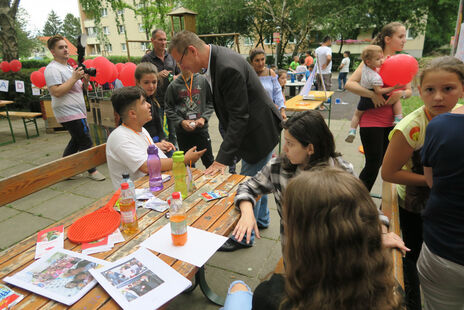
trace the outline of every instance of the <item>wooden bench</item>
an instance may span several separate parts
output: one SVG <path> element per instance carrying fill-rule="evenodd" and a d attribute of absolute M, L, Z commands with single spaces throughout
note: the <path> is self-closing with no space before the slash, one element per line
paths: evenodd
<path fill-rule="evenodd" d="M 66 179 L 100 165 L 106 162 L 106 144 L 102 144 L 87 150 L 65 157 L 56 160 L 3 179 L 0 180 L 0 207 L 7 204 Z"/>
<path fill-rule="evenodd" d="M 390 231 L 395 233 L 401 237 L 401 233 L 399 221 L 399 213 L 396 188 L 396 185 L 387 182 L 383 182 L 382 193 L 382 210 L 386 216 L 390 219 Z M 402 255 L 399 250 L 394 249 L 391 251 L 395 278 L 404 291 L 404 279 L 403 274 Z M 286 273 L 285 272 L 282 256 L 274 269 L 274 273 L 282 274 Z"/>
<path fill-rule="evenodd" d="M 34 112 L 30 112 L 6 111 L 2 111 L 4 112 L 0 112 L 0 116 L 7 117 L 11 117 L 22 118 L 27 138 L 28 139 L 31 137 L 35 137 L 39 136 L 39 132 L 36 120 L 37 117 L 41 117 L 43 113 Z M 35 135 L 29 136 L 27 125 L 28 123 L 32 123 L 35 125 L 36 133 Z"/>

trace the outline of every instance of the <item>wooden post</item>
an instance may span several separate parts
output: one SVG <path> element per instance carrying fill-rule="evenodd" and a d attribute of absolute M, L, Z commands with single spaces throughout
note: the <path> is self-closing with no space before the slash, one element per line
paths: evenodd
<path fill-rule="evenodd" d="M 171 19 L 171 39 L 174 35 L 174 22 L 172 14 L 170 17 Z"/>
<path fill-rule="evenodd" d="M 127 53 L 128 61 L 130 61 L 130 54 L 129 47 L 129 43 L 126 39 L 126 47 Z"/>

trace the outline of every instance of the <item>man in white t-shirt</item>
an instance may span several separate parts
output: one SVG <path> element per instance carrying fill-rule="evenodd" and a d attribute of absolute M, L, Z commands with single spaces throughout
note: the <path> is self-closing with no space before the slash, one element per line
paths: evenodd
<path fill-rule="evenodd" d="M 325 87 L 327 91 L 331 90 L 331 79 L 332 73 L 331 75 L 332 63 L 332 53 L 331 46 L 332 42 L 330 37 L 326 36 L 323 40 L 320 47 L 318 47 L 315 51 L 317 64 L 316 69 L 317 77 L 316 81 L 317 89 L 320 91 L 324 90 L 321 79 L 320 74 L 321 72 Z"/>
<path fill-rule="evenodd" d="M 47 66 L 44 72 L 46 83 L 52 99 L 52 108 L 57 121 L 70 133 L 71 139 L 63 152 L 63 157 L 91 148 L 93 145 L 89 132 L 86 116 L 87 116 L 82 86 L 87 87 L 89 77 L 84 72 L 82 68 L 73 69 L 67 62 L 69 55 L 67 43 L 61 35 L 56 35 L 49 38 L 47 42 L 48 47 L 54 58 Z M 88 177 L 99 182 L 105 180 L 104 176 L 94 168 L 88 170 Z M 84 83 L 80 80 L 84 78 Z"/>
<path fill-rule="evenodd" d="M 114 110 L 121 118 L 122 124 L 112 131 L 107 141 L 106 150 L 106 156 L 112 182 L 115 189 L 119 188 L 122 180 L 122 174 L 128 173 L 132 180 L 136 180 L 148 173 L 147 160 L 147 149 L 149 145 L 154 143 L 150 135 L 143 126 L 147 122 L 152 119 L 151 106 L 145 99 L 144 91 L 138 87 L 123 87 L 115 90 L 111 98 L 112 103 Z M 195 163 L 206 151 L 206 149 L 196 152 L 196 147 L 193 147 L 185 154 L 184 163 Z M 159 148 L 158 153 L 161 160 L 161 171 L 166 171 L 172 168 L 172 159 L 167 157 Z"/>

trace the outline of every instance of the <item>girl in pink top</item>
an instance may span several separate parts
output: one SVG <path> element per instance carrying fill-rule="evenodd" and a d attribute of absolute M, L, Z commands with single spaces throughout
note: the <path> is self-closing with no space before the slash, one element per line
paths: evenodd
<path fill-rule="evenodd" d="M 354 93 L 363 97 L 370 98 L 376 107 L 376 109 L 365 110 L 360 120 L 360 134 L 365 156 L 365 166 L 359 176 L 370 192 L 374 184 L 386 150 L 388 145 L 388 134 L 393 128 L 393 113 L 390 105 L 396 102 L 401 98 L 411 97 L 412 93 L 410 84 L 407 85 L 405 90 L 394 92 L 387 101 L 379 94 L 365 88 L 360 85 L 363 63 L 361 63 L 346 84 L 345 88 Z M 391 56 L 402 50 L 406 41 L 406 28 L 400 23 L 395 22 L 385 25 L 372 43 L 380 46 L 383 51 L 384 57 Z"/>

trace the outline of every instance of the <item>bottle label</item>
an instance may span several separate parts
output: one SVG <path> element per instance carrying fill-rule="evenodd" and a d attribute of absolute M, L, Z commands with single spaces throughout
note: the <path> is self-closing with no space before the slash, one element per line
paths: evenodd
<path fill-rule="evenodd" d="M 181 235 L 186 233 L 187 231 L 187 227 L 186 220 L 185 218 L 183 219 L 185 220 L 173 222 L 175 221 L 170 221 L 171 230 L 171 234 L 176 235 Z"/>
<path fill-rule="evenodd" d="M 132 211 L 121 211 L 121 219 L 122 223 L 131 223 L 135 221 L 135 210 L 130 210 Z"/>

